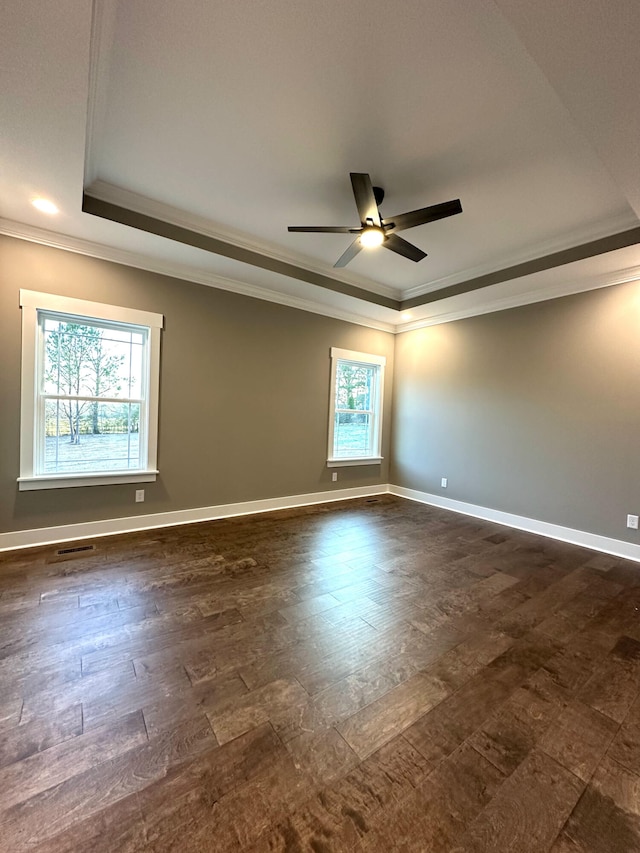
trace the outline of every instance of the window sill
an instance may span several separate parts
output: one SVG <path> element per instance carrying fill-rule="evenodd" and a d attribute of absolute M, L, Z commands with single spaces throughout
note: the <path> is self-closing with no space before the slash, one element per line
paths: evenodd
<path fill-rule="evenodd" d="M 374 457 L 346 458 L 331 458 L 327 460 L 327 467 L 342 467 L 351 466 L 378 465 L 383 461 L 383 457 L 378 456 Z"/>
<path fill-rule="evenodd" d="M 18 478 L 18 485 L 19 491 L 39 490 L 91 486 L 151 482 L 155 481 L 159 472 L 155 470 L 139 470 L 119 473 L 92 473 L 72 474 L 50 475 Z"/>

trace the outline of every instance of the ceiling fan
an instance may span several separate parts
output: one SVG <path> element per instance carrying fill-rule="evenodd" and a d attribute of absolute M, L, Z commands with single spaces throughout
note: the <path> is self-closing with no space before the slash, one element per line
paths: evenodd
<path fill-rule="evenodd" d="M 333 267 L 344 267 L 365 247 L 382 246 L 415 262 L 422 260 L 427 255 L 422 250 L 400 237 L 395 232 L 438 220 L 462 212 L 462 207 L 459 199 L 430 206 L 388 218 L 381 218 L 379 207 L 384 198 L 384 190 L 373 186 L 368 173 L 350 173 L 351 181 L 356 204 L 362 227 L 356 228 L 345 226 L 288 226 L 288 232 L 307 232 L 350 233 L 358 235 Z"/>

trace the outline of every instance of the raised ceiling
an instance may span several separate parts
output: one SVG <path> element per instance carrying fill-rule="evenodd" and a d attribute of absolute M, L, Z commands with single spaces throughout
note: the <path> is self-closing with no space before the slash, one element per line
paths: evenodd
<path fill-rule="evenodd" d="M 407 0 L 403 3 L 283 0 L 212 3 L 208 0 L 95 0 L 93 12 L 83 0 L 48 5 L 34 0 L 8 0 L 3 9 L 5 115 L 0 210 L 3 231 L 335 315 L 390 328 L 403 328 L 635 278 L 640 267 L 640 157 L 640 102 L 635 92 L 640 73 L 640 4 L 635 0 L 495 0 Z M 429 255 L 417 264 L 386 251 L 362 251 L 344 271 L 332 267 L 351 239 L 348 235 L 290 234 L 287 225 L 359 225 L 348 174 L 365 171 L 387 192 L 381 212 L 386 216 L 459 197 L 464 214 L 402 233 Z M 50 196 L 62 209 L 55 221 L 30 206 L 32 195 Z"/>

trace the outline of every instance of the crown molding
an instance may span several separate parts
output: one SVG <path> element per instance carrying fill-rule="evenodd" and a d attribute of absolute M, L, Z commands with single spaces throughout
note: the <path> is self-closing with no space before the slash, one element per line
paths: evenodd
<path fill-rule="evenodd" d="M 0 218 L 0 234 L 34 243 L 171 277 L 262 300 L 393 334 L 406 332 L 481 315 L 510 309 L 601 288 L 640 280 L 640 266 L 577 279 L 527 292 L 491 299 L 480 305 L 442 311 L 429 317 L 396 324 L 376 320 L 309 300 L 281 293 L 217 275 L 185 264 L 179 264 L 65 235 L 10 220 Z"/>
<path fill-rule="evenodd" d="M 475 306 L 442 312 L 426 318 L 398 324 L 395 330 L 398 334 L 440 324 L 510 309 L 601 288 L 640 281 L 640 266 L 617 271 L 569 280 L 561 284 L 556 284 L 518 294 L 495 298 L 485 302 L 480 306 Z"/>
<path fill-rule="evenodd" d="M 42 229 L 22 223 L 0 218 L 0 234 L 86 256 L 108 261 L 143 270 L 286 306 L 300 310 L 391 333 L 396 331 L 395 325 L 343 310 L 314 301 L 282 293 L 218 275 L 186 264 L 175 263 L 77 238 Z"/>
<path fill-rule="evenodd" d="M 82 212 L 175 242 L 199 249 L 214 255 L 218 255 L 295 280 L 323 288 L 327 290 L 396 311 L 402 307 L 398 300 L 344 282 L 323 273 L 318 273 L 303 266 L 297 266 L 287 261 L 282 261 L 207 234 L 191 230 L 171 222 L 132 210 L 94 197 L 85 192 L 82 201 Z"/>
<path fill-rule="evenodd" d="M 403 291 L 401 299 L 404 301 L 471 280 L 495 273 L 523 264 L 597 240 L 612 237 L 620 233 L 638 226 L 640 220 L 632 213 L 626 213 L 607 221 L 607 227 L 603 229 L 602 225 L 582 228 L 565 235 L 560 239 L 552 239 L 504 258 L 499 267 L 486 264 L 476 266 L 437 280 L 414 286 Z"/>
<path fill-rule="evenodd" d="M 638 242 L 639 227 L 637 218 L 633 215 L 634 227 L 626 231 L 618 231 L 622 224 L 629 225 L 629 213 L 608 222 L 612 232 L 604 236 L 591 229 L 590 237 L 596 232 L 600 234 L 595 240 L 581 242 L 588 235 L 584 229 L 563 239 L 538 246 L 538 251 L 548 252 L 551 247 L 556 251 L 541 255 L 535 254 L 528 260 L 513 266 L 511 257 L 499 270 L 481 276 L 452 283 L 459 275 L 440 280 L 437 287 L 430 285 L 428 292 L 400 301 L 387 295 L 390 289 L 380 286 L 375 290 L 347 281 L 349 277 L 327 276 L 322 265 L 308 265 L 305 258 L 300 267 L 293 266 L 289 256 L 251 242 L 243 235 L 221 229 L 217 233 L 211 229 L 211 223 L 203 218 L 103 182 L 96 182 L 91 190 L 85 194 L 83 209 L 93 214 L 160 235 L 198 246 L 200 236 L 214 244 L 200 246 L 208 251 L 218 252 L 267 269 L 271 269 L 304 281 L 399 311 L 442 300 L 542 271 Z M 486 307 L 477 313 L 503 309 Z M 182 231 L 182 235 L 172 232 L 172 228 Z M 562 249 L 556 248 L 567 243 L 572 244 Z M 278 270 L 277 264 L 283 264 L 283 270 Z M 353 282 L 360 280 L 352 276 Z M 535 298 L 527 301 L 541 301 Z"/>
<path fill-rule="evenodd" d="M 401 295 L 400 289 L 387 286 L 368 278 L 328 266 L 304 255 L 291 252 L 284 252 L 272 244 L 251 238 L 245 233 L 212 222 L 203 217 L 97 179 L 89 186 L 85 186 L 85 193 L 92 198 L 187 230 L 199 234 L 229 243 L 244 250 L 257 253 L 265 257 L 282 263 L 295 264 L 319 275 L 328 276 L 336 281 L 374 293 L 390 299 L 399 300 Z"/>

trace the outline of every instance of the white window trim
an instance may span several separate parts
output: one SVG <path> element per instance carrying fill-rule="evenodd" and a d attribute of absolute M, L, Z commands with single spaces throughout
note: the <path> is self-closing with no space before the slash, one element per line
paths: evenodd
<path fill-rule="evenodd" d="M 386 357 L 378 355 L 332 347 L 330 352 L 331 364 L 330 394 L 327 467 L 341 467 L 380 464 L 383 460 L 381 453 L 383 408 L 384 374 L 386 363 Z M 333 457 L 335 414 L 335 401 L 337 366 L 339 359 L 360 363 L 368 366 L 375 365 L 379 367 L 379 386 L 376 392 L 376 406 L 377 414 L 374 420 L 374 429 L 373 446 L 376 452 L 372 455 L 365 457 Z"/>
<path fill-rule="evenodd" d="M 158 473 L 157 464 L 160 348 L 160 334 L 164 320 L 163 315 L 83 300 L 20 289 L 20 305 L 22 309 L 21 415 L 20 438 L 20 473 L 18 487 L 20 491 L 155 481 Z M 36 374 L 39 340 L 38 309 L 75 316 L 149 327 L 149 381 L 148 390 L 147 465 L 144 469 L 107 473 L 90 472 L 79 474 L 35 475 L 37 390 Z"/>

